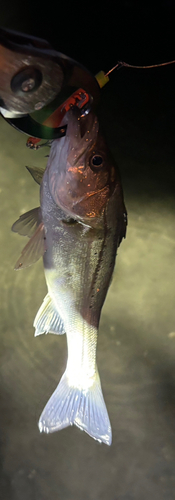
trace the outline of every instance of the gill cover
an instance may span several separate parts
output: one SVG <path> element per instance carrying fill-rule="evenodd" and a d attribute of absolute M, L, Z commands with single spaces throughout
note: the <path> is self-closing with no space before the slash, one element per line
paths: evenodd
<path fill-rule="evenodd" d="M 74 218 L 83 220 L 84 222 L 99 218 L 108 199 L 113 191 L 115 183 L 115 170 L 112 162 L 105 142 L 99 131 L 99 124 L 96 116 L 91 111 L 87 116 L 81 117 L 79 108 L 74 107 L 66 115 L 67 130 L 66 137 L 53 142 L 48 162 L 49 187 L 52 197 L 57 205 Z"/>

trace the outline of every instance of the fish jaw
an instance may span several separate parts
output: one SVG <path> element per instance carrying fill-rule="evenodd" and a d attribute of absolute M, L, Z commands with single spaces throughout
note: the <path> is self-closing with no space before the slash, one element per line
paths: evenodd
<path fill-rule="evenodd" d="M 83 128 L 84 134 L 81 138 L 81 117 L 77 114 L 78 110 L 71 110 L 66 114 L 67 124 L 67 130 L 65 138 L 53 141 L 47 167 L 49 183 L 49 189 L 55 204 L 76 220 L 80 220 L 85 223 L 91 222 L 100 218 L 111 195 L 116 186 L 116 172 L 104 139 L 99 131 L 99 125 L 96 116 L 90 113 L 83 123 Z M 93 164 L 94 158 L 101 158 L 102 166 L 96 167 Z"/>

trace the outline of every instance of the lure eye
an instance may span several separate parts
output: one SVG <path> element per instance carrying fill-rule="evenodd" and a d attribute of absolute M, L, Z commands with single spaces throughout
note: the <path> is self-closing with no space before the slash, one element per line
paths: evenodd
<path fill-rule="evenodd" d="M 101 168 L 103 167 L 103 159 L 101 155 L 95 155 L 91 158 L 90 162 L 90 166 L 93 171 L 97 171 L 102 169 Z"/>

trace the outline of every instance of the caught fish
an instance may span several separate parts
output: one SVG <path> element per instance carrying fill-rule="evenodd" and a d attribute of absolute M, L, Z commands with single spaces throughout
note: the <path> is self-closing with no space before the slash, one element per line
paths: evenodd
<path fill-rule="evenodd" d="M 45 173 L 34 168 L 28 168 L 37 183 L 41 183 L 40 192 L 41 206 L 20 217 L 12 226 L 12 230 L 24 235 L 28 235 L 30 239 L 23 251 L 16 265 L 16 269 L 27 267 L 43 256 L 44 268 L 48 292 L 34 320 L 35 336 L 46 333 L 62 334 L 66 332 L 68 348 L 68 357 L 66 369 L 57 387 L 47 403 L 39 419 L 39 430 L 48 433 L 53 432 L 74 424 L 98 441 L 110 445 L 112 440 L 111 426 L 103 396 L 96 361 L 97 338 L 101 311 L 111 279 L 115 263 L 117 249 L 126 232 L 126 213 L 119 174 L 99 128 L 98 120 L 92 112 L 82 117 L 78 108 L 74 107 L 67 112 L 63 123 L 67 125 L 66 137 L 53 141 Z"/>

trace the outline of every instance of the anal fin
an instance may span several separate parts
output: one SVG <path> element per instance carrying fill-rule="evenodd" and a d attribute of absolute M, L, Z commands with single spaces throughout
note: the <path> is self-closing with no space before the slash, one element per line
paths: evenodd
<path fill-rule="evenodd" d="M 64 325 L 62 320 L 59 315 L 51 298 L 49 294 L 47 294 L 43 301 L 43 302 L 35 318 L 33 326 L 35 327 L 35 336 L 37 336 L 44 333 L 64 334 L 65 332 Z"/>

